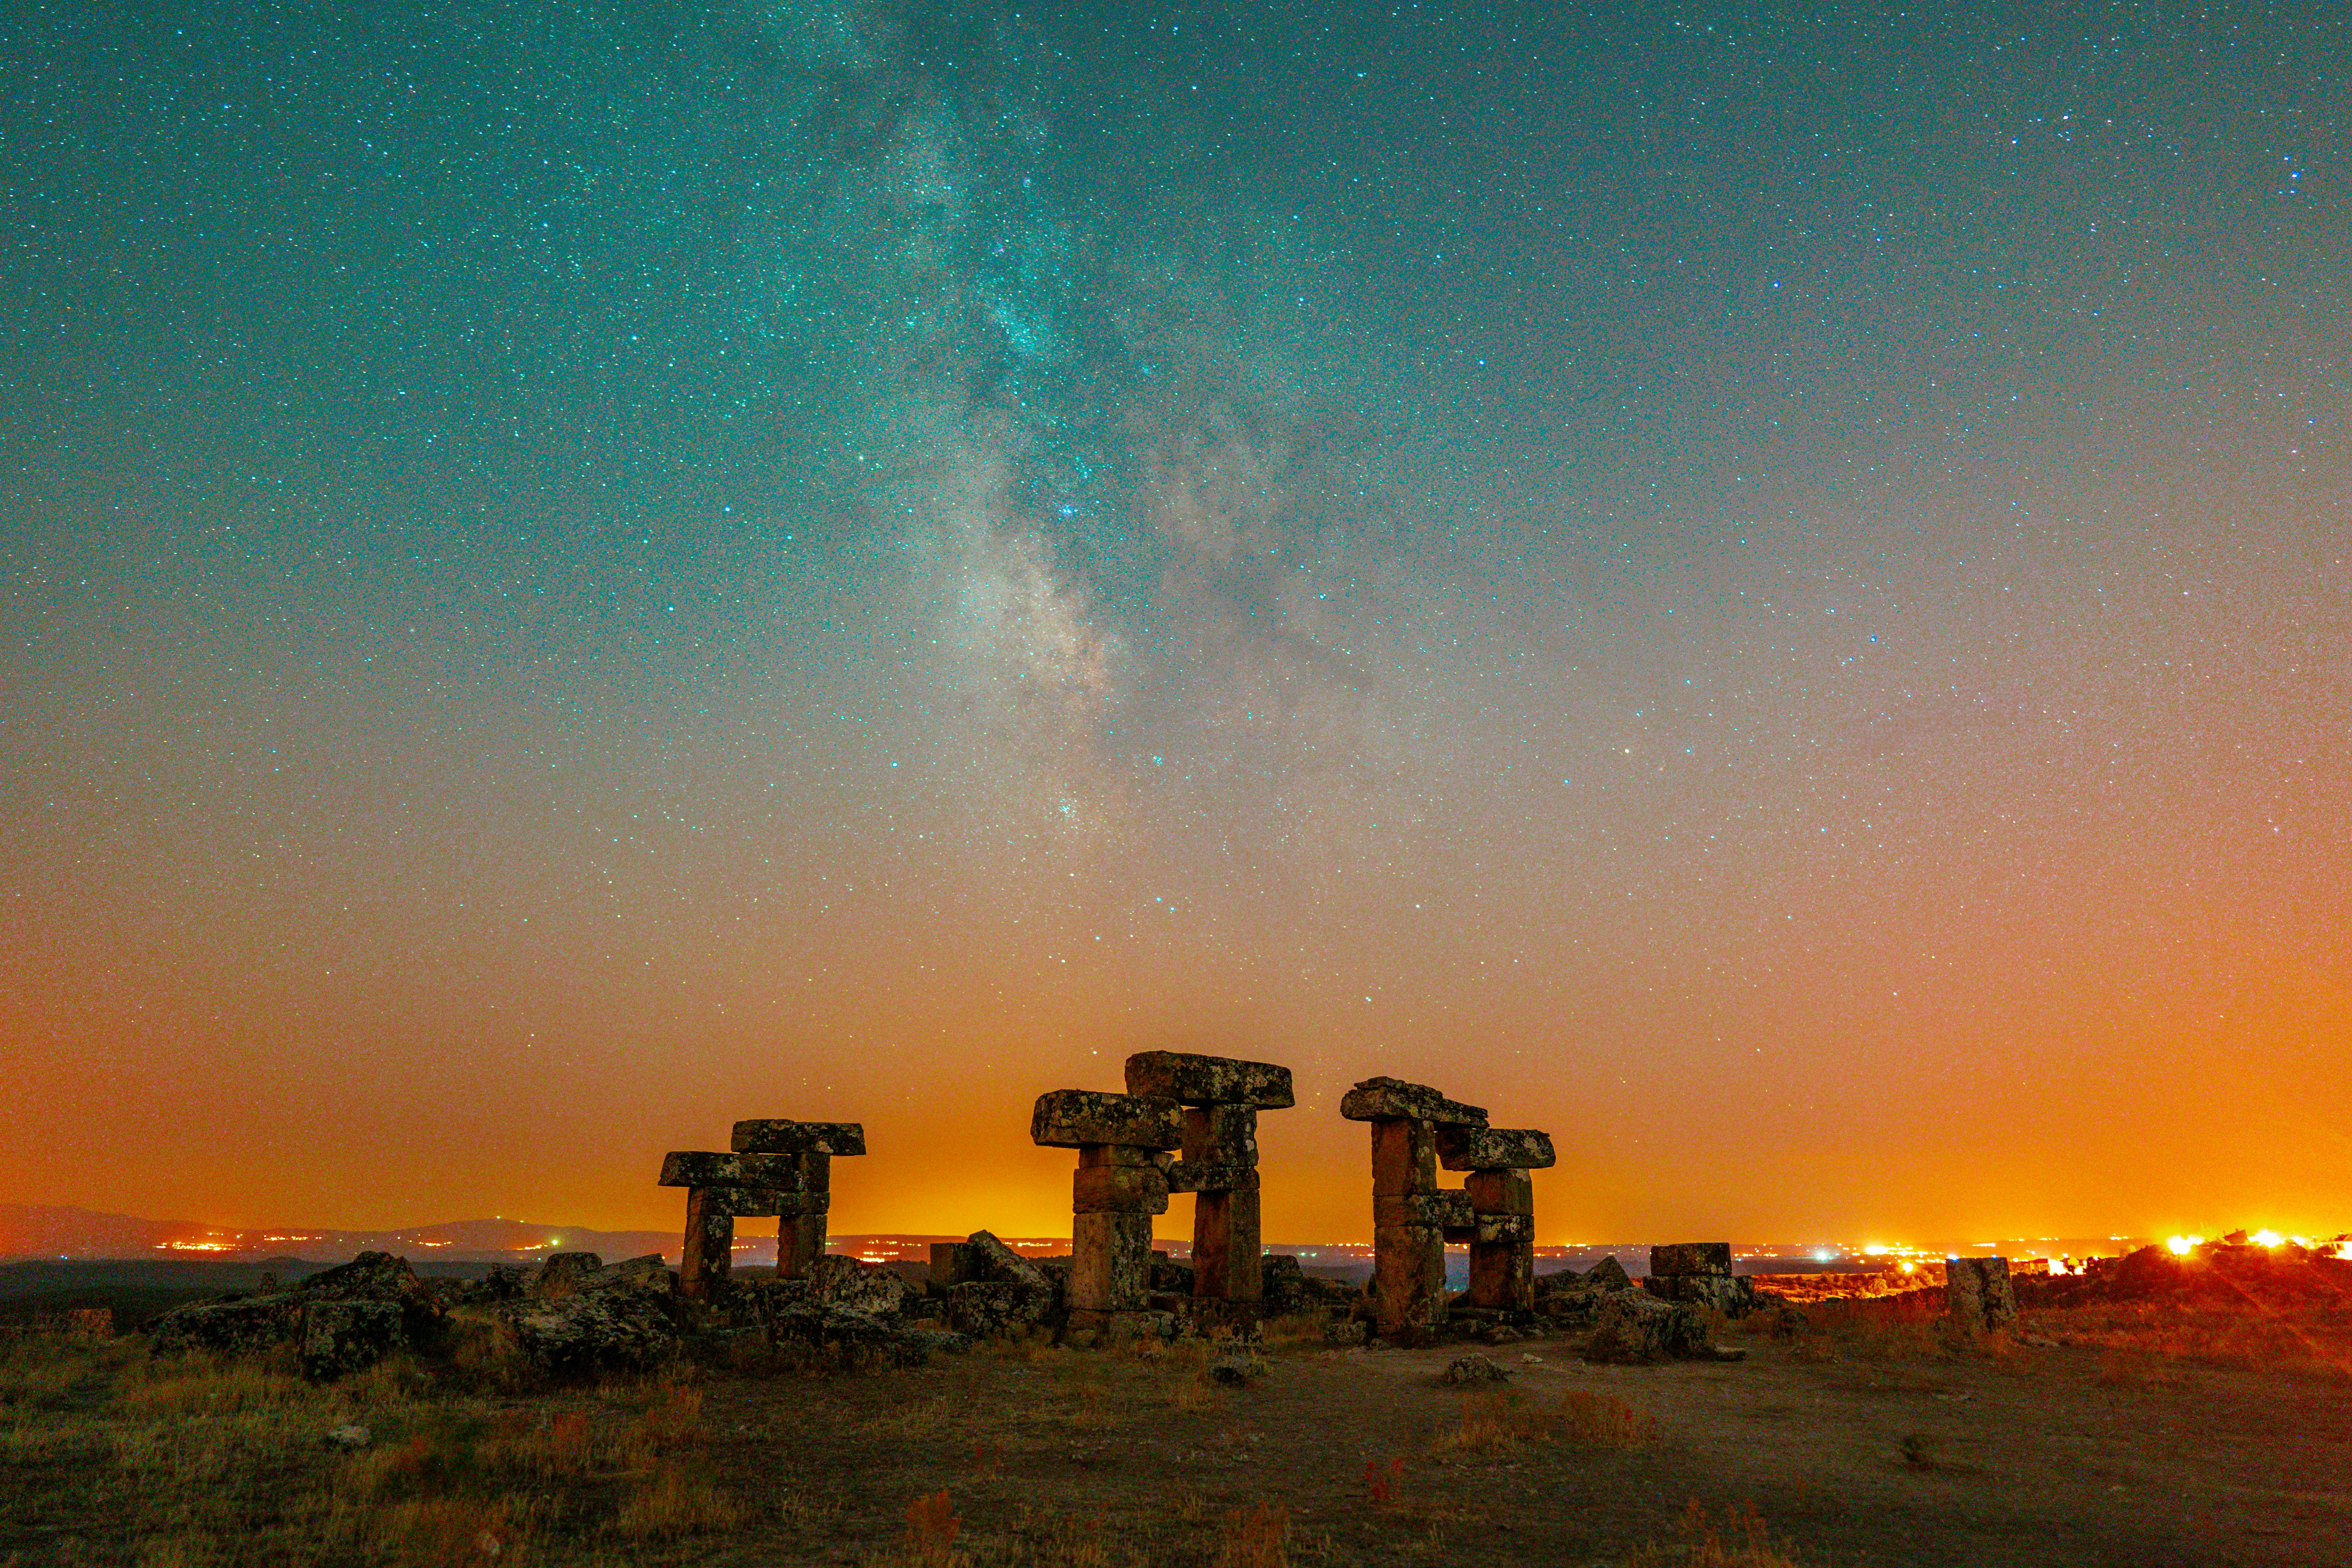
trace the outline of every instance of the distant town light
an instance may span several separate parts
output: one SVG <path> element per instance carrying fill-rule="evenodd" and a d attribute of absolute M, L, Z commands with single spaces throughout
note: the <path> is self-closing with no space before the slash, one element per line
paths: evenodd
<path fill-rule="evenodd" d="M 2201 1236 L 2188 1236 L 2177 1235 L 2168 1238 L 2166 1245 L 2174 1255 L 2186 1255 L 2206 1239 Z"/>

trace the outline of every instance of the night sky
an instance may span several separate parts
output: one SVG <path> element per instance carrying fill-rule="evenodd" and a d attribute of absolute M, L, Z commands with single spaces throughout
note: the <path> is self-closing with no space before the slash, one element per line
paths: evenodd
<path fill-rule="evenodd" d="M 1369 1236 L 1364 1131 L 1335 1113 L 1348 1083 L 1380 1071 L 1428 1081 L 1561 1144 L 1538 1187 L 1539 1238 L 2021 1236 L 2352 1225 L 2352 31 L 2336 5 L 11 5 L 0 41 L 0 1197 L 228 1223 L 392 1225 L 488 1214 L 612 1226 L 675 1225 L 656 1164 L 752 1115 L 863 1120 L 873 1153 L 836 1175 L 835 1232 L 1066 1229 L 1070 1155 L 1028 1146 L 1038 1091 L 1116 1087 L 1131 1049 L 1199 1048 L 1291 1065 L 1301 1104 L 1264 1120 L 1269 1240 Z"/>

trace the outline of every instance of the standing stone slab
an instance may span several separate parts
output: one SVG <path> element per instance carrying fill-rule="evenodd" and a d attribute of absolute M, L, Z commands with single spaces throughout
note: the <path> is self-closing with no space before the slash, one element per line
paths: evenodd
<path fill-rule="evenodd" d="M 1097 1212 L 1074 1215 L 1073 1250 L 1068 1299 L 1072 1311 L 1137 1312 L 1149 1308 L 1151 1254 L 1151 1215 L 1144 1213 Z"/>
<path fill-rule="evenodd" d="M 2013 1325 L 2018 1315 L 2008 1258 L 1999 1256 L 1947 1259 L 1947 1312 L 1953 1320 L 1969 1328 L 1987 1331 L 2006 1330 Z"/>
<path fill-rule="evenodd" d="M 1383 1118 L 1371 1122 L 1371 1148 L 1375 1197 L 1429 1194 L 1437 1191 L 1434 1131 L 1429 1122 L 1409 1119 Z"/>
<path fill-rule="evenodd" d="M 1178 1052 L 1154 1051 L 1130 1055 L 1125 1065 L 1126 1086 L 1130 1095 L 1174 1101 L 1186 1106 L 1231 1105 L 1270 1110 L 1290 1108 L 1296 1103 L 1290 1069 L 1274 1064 Z"/>
<path fill-rule="evenodd" d="M 678 1288 L 681 1295 L 702 1300 L 723 1290 L 730 1277 L 735 1217 L 719 1189 L 692 1188 L 688 1190 Z"/>
<path fill-rule="evenodd" d="M 1194 1299 L 1259 1303 L 1263 1291 L 1260 1192 L 1254 1189 L 1202 1193 L 1195 1200 L 1195 1239 L 1192 1256 Z"/>
<path fill-rule="evenodd" d="M 1374 1279 L 1377 1294 L 1377 1321 L 1380 1333 L 1391 1341 L 1421 1342 L 1433 1335 L 1444 1323 L 1446 1307 L 1444 1233 L 1439 1227 L 1428 1226 L 1376 1226 Z"/>

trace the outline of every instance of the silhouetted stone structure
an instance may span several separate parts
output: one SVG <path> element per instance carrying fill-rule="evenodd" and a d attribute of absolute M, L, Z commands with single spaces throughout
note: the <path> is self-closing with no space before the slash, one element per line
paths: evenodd
<path fill-rule="evenodd" d="M 1557 1157 L 1549 1133 L 1530 1129 L 1500 1129 L 1454 1124 L 1436 1128 L 1436 1144 L 1441 1163 L 1448 1170 L 1468 1172 L 1465 1187 L 1473 1215 L 1470 1251 L 1469 1297 L 1472 1307 L 1530 1314 L 1534 1308 L 1534 1238 L 1531 1170 L 1553 1166 Z"/>
<path fill-rule="evenodd" d="M 1486 1110 L 1450 1100 L 1434 1089 L 1381 1076 L 1358 1083 L 1342 1100 L 1341 1116 L 1371 1123 L 1377 1321 L 1380 1334 L 1393 1341 L 1416 1342 L 1432 1338 L 1444 1325 L 1447 1307 L 1444 1247 L 1447 1239 L 1475 1240 L 1475 1218 L 1468 1192 L 1440 1190 L 1436 1177 L 1438 1129 L 1485 1127 Z"/>
<path fill-rule="evenodd" d="M 1660 1299 L 1720 1311 L 1735 1318 L 1745 1314 L 1754 1300 L 1748 1282 L 1734 1278 L 1731 1247 L 1728 1242 L 1689 1242 L 1652 1247 L 1648 1274 L 1643 1282 L 1646 1292 Z"/>
<path fill-rule="evenodd" d="M 1166 1213 L 1171 1184 L 1159 1154 L 1184 1144 L 1183 1119 L 1175 1101 L 1133 1095 L 1068 1089 L 1043 1094 L 1034 1104 L 1032 1141 L 1042 1146 L 1076 1149 L 1080 1159 L 1074 1183 L 1073 1254 L 1066 1296 L 1069 1329 L 1121 1334 L 1144 1332 L 1148 1326 L 1153 1215 Z"/>
<path fill-rule="evenodd" d="M 1181 1157 L 1165 1168 L 1169 1191 L 1195 1194 L 1192 1293 L 1194 1321 L 1244 1329 L 1263 1316 L 1262 1226 L 1255 1121 L 1260 1110 L 1287 1109 L 1296 1104 L 1290 1070 L 1273 1064 L 1184 1053 L 1159 1051 L 1133 1054 L 1124 1066 L 1129 1095 L 1182 1106 Z"/>
<path fill-rule="evenodd" d="M 658 1184 L 686 1188 L 688 1196 L 677 1289 L 688 1298 L 704 1299 L 723 1287 L 730 1274 L 735 1220 L 740 1217 L 777 1216 L 779 1278 L 801 1277 L 824 1248 L 832 1156 L 866 1153 L 860 1123 L 803 1122 L 771 1119 L 739 1121 L 734 1125 L 731 1152 L 673 1152 L 665 1156 Z"/>
<path fill-rule="evenodd" d="M 1985 1331 L 2004 1330 L 2014 1325 L 2017 1309 L 2008 1258 L 1999 1257 L 1951 1258 L 1947 1260 L 1947 1313 L 1963 1326 Z"/>

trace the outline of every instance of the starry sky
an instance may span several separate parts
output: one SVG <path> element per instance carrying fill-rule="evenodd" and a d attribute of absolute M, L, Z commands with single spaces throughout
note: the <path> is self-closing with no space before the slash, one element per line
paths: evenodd
<path fill-rule="evenodd" d="M 387 1225 L 490 1214 L 618 1227 L 677 1223 L 656 1163 L 751 1115 L 863 1120 L 873 1152 L 836 1176 L 835 1230 L 1049 1234 L 1066 1224 L 1068 1154 L 1028 1147 L 1027 1106 L 1045 1089 L 1115 1087 L 1131 1049 L 1197 1048 L 1290 1064 L 1301 1103 L 1264 1119 L 1269 1239 L 1367 1237 L 1365 1149 L 1339 1094 L 1376 1071 L 1426 1080 L 1560 1143 L 1538 1188 L 1540 1237 L 2037 1235 L 2352 1225 L 2352 29 L 2334 5 L 1073 4 L 182 5 L 18 5 L 0 25 L 0 1196 L 227 1223 Z"/>

